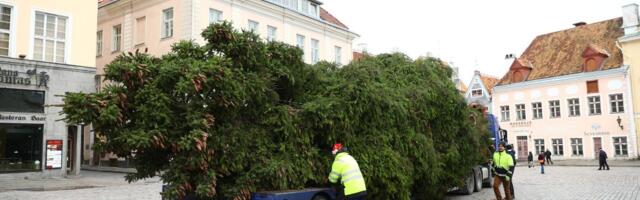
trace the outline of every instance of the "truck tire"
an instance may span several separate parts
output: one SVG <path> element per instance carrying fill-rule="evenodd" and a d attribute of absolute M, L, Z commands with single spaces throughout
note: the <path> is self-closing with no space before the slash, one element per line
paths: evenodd
<path fill-rule="evenodd" d="M 471 170 L 471 171 L 467 177 L 465 179 L 465 183 L 463 187 L 461 189 L 460 187 L 460 192 L 465 195 L 469 195 L 473 193 L 474 192 L 475 182 L 475 175 L 474 170 Z"/>
<path fill-rule="evenodd" d="M 483 182 L 483 186 L 486 187 L 491 188 L 493 185 L 494 180 L 493 179 L 493 175 L 491 169 L 491 167 L 487 168 L 489 169 L 488 175 L 489 175 Z"/>
<path fill-rule="evenodd" d="M 474 180 L 474 192 L 478 192 L 482 190 L 483 186 L 483 177 L 481 169 L 479 167 L 475 167 L 477 168 L 474 168 L 474 175 L 475 173 Z"/>

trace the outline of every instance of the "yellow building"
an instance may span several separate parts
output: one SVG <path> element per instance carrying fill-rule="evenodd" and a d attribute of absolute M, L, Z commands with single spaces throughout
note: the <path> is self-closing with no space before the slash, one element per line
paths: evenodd
<path fill-rule="evenodd" d="M 95 39 L 97 8 L 97 2 L 89 0 L 0 0 L 0 177 L 57 177 L 80 173 L 81 153 L 86 146 L 82 144 L 83 133 L 89 133 L 88 129 L 82 125 L 66 124 L 60 114 L 61 108 L 53 105 L 59 105 L 63 103 L 61 96 L 68 92 L 94 92 L 96 88 L 95 73 Z"/>
<path fill-rule="evenodd" d="M 631 90 L 633 101 L 632 105 L 633 109 L 633 116 L 635 123 L 634 127 L 639 138 L 640 136 L 640 122 L 640 98 L 640 26 L 640 22 L 638 8 L 638 4 L 633 3 L 623 6 L 623 23 L 622 27 L 624 30 L 624 36 L 618 39 L 623 52 L 624 58 L 624 64 L 630 67 L 630 72 Z M 639 141 L 636 146 L 640 145 Z"/>

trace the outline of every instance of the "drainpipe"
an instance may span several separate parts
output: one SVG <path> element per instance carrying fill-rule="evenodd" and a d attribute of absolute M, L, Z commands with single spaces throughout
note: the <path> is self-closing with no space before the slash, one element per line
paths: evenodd
<path fill-rule="evenodd" d="M 631 128 L 630 130 L 631 140 L 632 141 L 628 142 L 628 146 L 630 151 L 633 151 L 633 153 L 630 153 L 630 157 L 634 158 L 638 158 L 637 150 L 636 145 L 637 147 L 637 136 L 635 120 L 635 115 L 634 106 L 631 100 L 633 99 L 632 94 L 630 74 L 630 66 L 624 66 L 626 67 L 624 76 L 627 84 L 626 91 L 627 95 L 625 95 L 625 101 L 630 103 L 625 103 L 628 105 L 629 109 L 628 116 L 629 114 L 629 124 Z"/>

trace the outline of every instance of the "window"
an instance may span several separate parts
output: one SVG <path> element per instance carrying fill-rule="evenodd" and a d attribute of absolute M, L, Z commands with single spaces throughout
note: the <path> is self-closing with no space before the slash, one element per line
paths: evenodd
<path fill-rule="evenodd" d="M 572 117 L 576 116 L 580 116 L 580 111 L 579 100 L 578 98 L 574 98 L 572 99 L 568 99 L 569 109 L 569 116 Z"/>
<path fill-rule="evenodd" d="M 510 121 L 510 111 L 509 106 L 500 106 L 501 110 L 501 117 L 502 121 Z"/>
<path fill-rule="evenodd" d="M 14 89 L 0 88 L 0 111 L 7 112 L 35 113 L 44 113 L 44 106 L 45 94 L 43 91 L 23 90 Z"/>
<path fill-rule="evenodd" d="M 563 146 L 563 140 L 561 139 L 552 139 L 553 153 L 553 155 L 564 155 Z"/>
<path fill-rule="evenodd" d="M 624 112 L 623 95 L 621 94 L 613 94 L 608 96 L 610 97 L 611 111 L 613 113 L 622 113 Z"/>
<path fill-rule="evenodd" d="M 43 61 L 65 63 L 66 28 L 67 24 L 67 17 L 60 16 L 41 12 L 36 12 L 34 40 L 33 56 L 34 60 L 39 60 Z"/>
<path fill-rule="evenodd" d="M 272 26 L 267 26 L 267 40 L 270 41 L 275 41 L 277 37 L 277 28 Z"/>
<path fill-rule="evenodd" d="M 341 64 L 342 66 L 342 51 L 341 47 L 337 46 L 336 45 L 334 49 L 335 57 L 334 59 L 336 64 L 340 66 Z"/>
<path fill-rule="evenodd" d="M 628 156 L 627 141 L 627 137 L 614 137 L 613 139 L 614 143 L 615 153 L 616 156 Z"/>
<path fill-rule="evenodd" d="M 583 154 L 583 148 L 582 139 L 580 138 L 571 138 L 572 155 L 575 156 L 582 156 Z"/>
<path fill-rule="evenodd" d="M 482 94 L 482 89 L 473 89 L 472 92 L 472 96 L 475 97 L 482 96 L 483 92 Z"/>
<path fill-rule="evenodd" d="M 41 171 L 43 163 L 42 158 L 43 129 L 42 125 L 18 124 L 0 124 L 0 150 L 2 150 L 0 154 L 0 173 L 15 172 Z"/>
<path fill-rule="evenodd" d="M 545 152 L 544 139 L 535 139 L 534 142 L 535 143 L 536 155 L 541 154 L 539 153 L 543 153 Z"/>
<path fill-rule="evenodd" d="M 517 120 L 526 120 L 526 116 L 525 105 L 523 104 L 517 104 L 516 106 Z"/>
<path fill-rule="evenodd" d="M 302 50 L 304 55 L 305 49 L 305 36 L 301 35 L 298 34 L 296 37 L 296 42 L 297 40 L 296 46 Z"/>
<path fill-rule="evenodd" d="M 163 10 L 163 18 L 161 38 L 168 38 L 173 36 L 173 25 L 174 27 L 173 20 L 173 8 L 170 8 Z"/>
<path fill-rule="evenodd" d="M 142 17 L 137 19 L 136 20 L 136 33 L 135 37 L 136 45 L 140 45 L 145 43 L 146 27 L 146 17 Z"/>
<path fill-rule="evenodd" d="M 210 9 L 209 12 L 209 23 L 217 23 L 222 21 L 223 20 L 222 11 L 216 10 L 214 9 Z"/>
<path fill-rule="evenodd" d="M 311 62 L 314 64 L 318 62 L 319 60 L 319 41 L 315 39 L 311 39 Z"/>
<path fill-rule="evenodd" d="M 601 103 L 600 96 L 591 96 L 593 97 L 588 97 L 589 110 L 589 114 L 592 115 L 600 115 L 601 113 Z"/>
<path fill-rule="evenodd" d="M 299 13 L 309 16 L 313 17 L 318 18 L 318 5 L 309 0 L 265 0 L 267 1 L 286 8 L 296 11 Z"/>
<path fill-rule="evenodd" d="M 4 56 L 8 56 L 9 54 L 10 43 L 10 39 L 11 29 L 10 31 L 11 24 L 11 20 L 12 8 L 7 6 L 1 5 L 0 6 L 0 55 Z"/>
<path fill-rule="evenodd" d="M 542 103 L 540 102 L 534 102 L 536 103 L 532 103 L 533 119 L 539 119 L 543 118 L 542 109 Z"/>
<path fill-rule="evenodd" d="M 552 100 L 554 101 L 549 101 L 550 113 L 551 118 L 557 118 L 561 116 L 560 107 L 560 101 L 558 100 Z"/>
<path fill-rule="evenodd" d="M 253 32 L 258 33 L 259 29 L 259 23 L 255 21 L 249 20 L 248 21 L 248 29 Z"/>
<path fill-rule="evenodd" d="M 598 93 L 599 91 L 598 85 L 598 81 L 596 80 L 592 81 L 588 81 L 586 82 L 587 88 L 587 93 L 589 94 L 594 93 Z"/>
<path fill-rule="evenodd" d="M 311 17 L 317 17 L 315 18 L 319 17 L 318 12 L 318 5 L 314 4 L 311 4 L 309 11 L 309 15 L 313 16 Z"/>
<path fill-rule="evenodd" d="M 112 36 L 112 52 L 117 52 L 121 50 L 122 40 L 122 27 L 121 25 L 117 25 L 113 27 Z"/>
<path fill-rule="evenodd" d="M 100 56 L 102 55 L 103 41 L 103 33 L 102 31 L 98 31 L 96 36 L 97 40 L 96 41 L 96 56 Z"/>

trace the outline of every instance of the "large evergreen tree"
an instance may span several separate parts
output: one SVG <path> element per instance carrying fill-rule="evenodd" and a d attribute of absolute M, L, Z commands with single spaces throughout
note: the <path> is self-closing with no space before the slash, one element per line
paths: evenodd
<path fill-rule="evenodd" d="M 248 199 L 252 191 L 292 189 L 325 185 L 333 157 L 329 153 L 330 145 L 338 140 L 344 142 L 359 162 L 367 184 L 369 196 L 374 199 L 408 199 L 410 195 L 418 199 L 442 198 L 448 187 L 459 185 L 472 167 L 487 158 L 477 150 L 490 144 L 485 123 L 480 115 L 470 110 L 449 79 L 451 71 L 441 61 L 431 58 L 413 60 L 402 54 L 386 54 L 369 57 L 342 67 L 327 63 L 320 63 L 312 66 L 304 64 L 302 50 L 280 42 L 265 42 L 252 32 L 237 32 L 226 22 L 208 27 L 203 33 L 208 45 L 200 46 L 192 42 L 180 42 L 175 44 L 171 53 L 159 58 L 140 53 L 121 55 L 105 68 L 105 78 L 109 84 L 101 92 L 93 94 L 69 93 L 64 97 L 66 120 L 71 123 L 90 123 L 101 138 L 94 148 L 130 158 L 136 165 L 137 172 L 125 176 L 129 182 L 159 175 L 168 187 L 163 197 L 181 197 L 191 194 L 203 199 Z"/>

